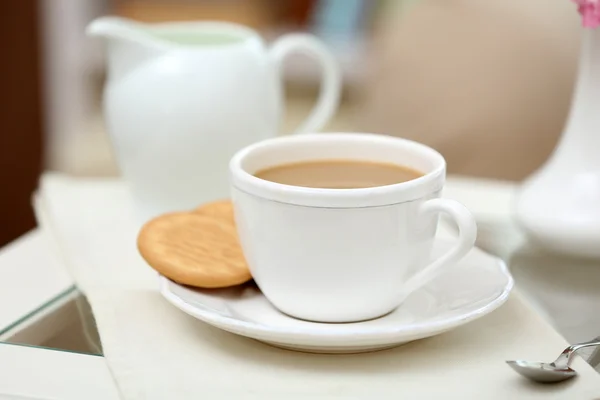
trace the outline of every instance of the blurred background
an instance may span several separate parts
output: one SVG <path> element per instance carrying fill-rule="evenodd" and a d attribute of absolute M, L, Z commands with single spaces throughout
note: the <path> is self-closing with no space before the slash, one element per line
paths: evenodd
<path fill-rule="evenodd" d="M 21 0 L 1 3 L 0 24 L 3 55 L 0 65 L 0 119 L 5 127 L 0 135 L 0 246 L 35 226 L 30 200 L 42 171 L 55 171 L 84 176 L 118 176 L 102 117 L 101 98 L 105 72 L 103 42 L 84 37 L 86 23 L 103 14 L 119 15 L 147 22 L 195 20 L 223 20 L 247 25 L 259 31 L 269 41 L 286 31 L 310 31 L 324 40 L 336 55 L 344 73 L 344 94 L 339 112 L 327 129 L 377 132 L 415 139 L 437 148 L 447 157 L 450 173 L 519 181 L 540 166 L 554 148 L 568 111 L 576 70 L 580 37 L 579 19 L 572 2 L 564 0 L 113 0 Z M 300 57 L 289 62 L 286 71 L 287 110 L 282 132 L 287 132 L 308 114 L 318 89 L 316 66 Z"/>

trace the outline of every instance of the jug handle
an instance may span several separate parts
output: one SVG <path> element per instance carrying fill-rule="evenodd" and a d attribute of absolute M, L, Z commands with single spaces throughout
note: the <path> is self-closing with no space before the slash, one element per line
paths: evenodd
<path fill-rule="evenodd" d="M 341 87 L 341 71 L 335 58 L 322 41 L 309 34 L 288 34 L 275 41 L 271 47 L 269 52 L 273 67 L 279 79 L 282 79 L 282 69 L 285 58 L 290 54 L 296 52 L 306 54 L 317 61 L 321 70 L 321 79 L 320 92 L 316 103 L 308 116 L 293 133 L 304 133 L 317 132 L 321 130 L 331 118 L 337 110 L 339 103 Z"/>

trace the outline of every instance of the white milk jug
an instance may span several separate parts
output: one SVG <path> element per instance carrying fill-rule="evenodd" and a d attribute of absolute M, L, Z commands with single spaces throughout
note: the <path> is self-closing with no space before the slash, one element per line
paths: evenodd
<path fill-rule="evenodd" d="M 117 17 L 103 17 L 92 22 L 87 29 L 88 34 L 107 38 L 108 78 L 104 93 L 104 109 L 106 124 L 120 168 L 132 192 L 136 212 L 141 222 L 164 212 L 191 209 L 205 202 L 229 197 L 228 161 L 237 150 L 254 142 L 277 135 L 283 110 L 281 75 L 282 62 L 289 53 L 302 52 L 313 57 L 322 69 L 321 91 L 314 109 L 295 133 L 319 131 L 337 110 L 341 80 L 339 70 L 333 57 L 319 40 L 309 34 L 291 34 L 283 36 L 268 48 L 257 32 L 239 25 L 221 22 L 195 22 L 144 24 Z"/>

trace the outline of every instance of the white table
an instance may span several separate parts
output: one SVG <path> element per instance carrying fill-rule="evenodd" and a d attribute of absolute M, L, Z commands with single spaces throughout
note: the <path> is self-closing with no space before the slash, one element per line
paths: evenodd
<path fill-rule="evenodd" d="M 36 347 L 44 344 L 61 334 L 65 326 L 69 326 L 77 316 L 76 299 L 78 294 L 73 282 L 47 244 L 43 232 L 37 229 L 30 232 L 0 250 L 0 342 L 0 359 L 5 361 L 0 364 L 0 399 L 62 399 L 119 400 L 118 392 L 103 357 L 93 355 Z M 30 346 L 12 343 L 22 343 Z"/>
<path fill-rule="evenodd" d="M 34 230 L 0 251 L 0 342 L 0 359 L 15 359 L 15 363 L 0 363 L 0 400 L 4 394 L 27 396 L 35 398 L 86 399 L 117 399 L 118 393 L 102 357 L 9 344 L 5 342 L 14 342 L 36 345 L 61 342 L 56 340 L 67 324 L 71 323 L 78 312 L 78 292 L 56 256 L 46 244 L 43 231 Z M 515 184 L 510 183 L 468 179 L 455 177 L 451 179 L 444 196 L 459 200 L 468 206 L 477 217 L 480 233 L 478 240 L 479 246 L 506 259 L 517 281 L 517 286 L 543 316 L 570 342 L 585 340 L 600 335 L 600 262 L 583 261 L 548 255 L 531 247 L 512 219 L 511 206 L 516 190 Z"/>

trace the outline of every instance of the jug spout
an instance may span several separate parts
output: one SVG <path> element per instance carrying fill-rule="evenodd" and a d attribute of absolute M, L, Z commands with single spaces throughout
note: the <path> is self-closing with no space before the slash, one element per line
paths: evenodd
<path fill-rule="evenodd" d="M 141 43 L 149 43 L 151 40 L 146 29 L 145 24 L 125 18 L 108 16 L 106 17 L 101 17 L 92 21 L 86 28 L 86 34 L 92 36 Z"/>
<path fill-rule="evenodd" d="M 154 59 L 166 50 L 165 46 L 152 35 L 151 28 L 146 24 L 123 18 L 110 16 L 99 18 L 91 22 L 88 26 L 86 30 L 87 35 L 92 36 L 106 38 L 108 43 L 107 50 L 107 66 L 110 79 L 118 79 L 129 74 L 145 62 Z"/>

